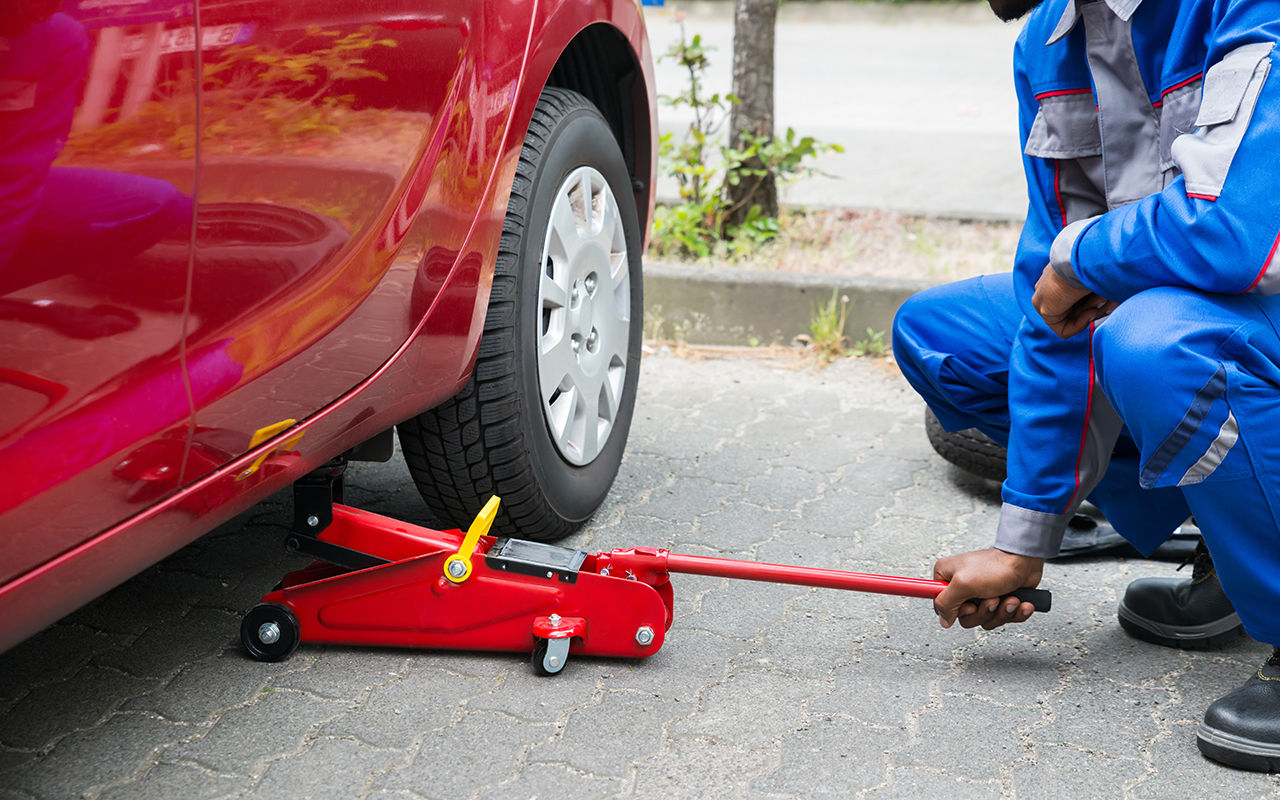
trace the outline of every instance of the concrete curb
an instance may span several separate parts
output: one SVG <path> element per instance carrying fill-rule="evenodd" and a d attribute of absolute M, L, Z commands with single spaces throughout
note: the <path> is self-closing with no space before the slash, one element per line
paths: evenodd
<path fill-rule="evenodd" d="M 850 299 L 845 333 L 853 341 L 865 338 L 867 329 L 884 333 L 887 344 L 894 314 L 906 298 L 934 284 L 924 281 L 849 276 L 784 273 L 726 267 L 693 267 L 646 260 L 644 267 L 645 280 L 646 337 L 712 345 L 788 344 L 801 334 L 808 334 L 815 309 L 831 300 L 833 292 Z"/>

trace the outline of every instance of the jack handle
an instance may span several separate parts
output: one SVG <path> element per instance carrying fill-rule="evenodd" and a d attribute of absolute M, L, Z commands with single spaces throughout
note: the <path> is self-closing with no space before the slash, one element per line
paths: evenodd
<path fill-rule="evenodd" d="M 444 577 L 452 583 L 459 584 L 468 579 L 472 572 L 471 558 L 481 536 L 487 534 L 495 520 L 500 501 L 495 495 L 490 497 L 482 509 L 473 520 L 457 552 L 448 556 L 444 563 Z"/>
<path fill-rule="evenodd" d="M 933 599 L 949 584 L 944 581 L 853 572 L 830 569 L 741 561 L 722 558 L 666 553 L 666 571 L 778 583 L 840 589 Z M 1021 601 L 1032 603 L 1037 612 L 1046 612 L 1051 609 L 1052 592 L 1043 589 L 1023 588 L 1010 594 Z"/>

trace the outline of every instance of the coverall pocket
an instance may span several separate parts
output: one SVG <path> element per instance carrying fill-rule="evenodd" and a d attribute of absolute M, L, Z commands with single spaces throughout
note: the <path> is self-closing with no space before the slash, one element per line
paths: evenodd
<path fill-rule="evenodd" d="M 1053 159 L 1075 159 L 1101 155 L 1102 149 L 1097 110 L 1091 93 L 1082 92 L 1073 94 L 1047 95 L 1040 99 L 1040 107 L 1028 136 L 1025 152 L 1029 156 Z"/>
<path fill-rule="evenodd" d="M 1195 122 L 1197 129 L 1193 135 L 1179 137 L 1171 144 L 1172 159 L 1184 175 L 1187 194 L 1215 198 L 1221 194 L 1233 158 L 1242 141 L 1251 121 L 1257 99 L 1269 73 L 1272 42 L 1242 46 L 1231 52 L 1206 72 L 1200 106 Z"/>

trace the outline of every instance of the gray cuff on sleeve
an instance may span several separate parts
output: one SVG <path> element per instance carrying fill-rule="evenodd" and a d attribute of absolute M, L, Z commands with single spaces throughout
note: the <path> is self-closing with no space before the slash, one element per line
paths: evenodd
<path fill-rule="evenodd" d="M 1058 555 L 1068 522 L 1072 514 L 1052 514 L 1010 505 L 1006 503 L 1001 508 L 994 545 L 997 549 L 1018 555 L 1040 558 L 1051 558 Z"/>
<path fill-rule="evenodd" d="M 1076 241 L 1088 225 L 1099 217 L 1095 216 L 1070 223 L 1056 236 L 1051 246 L 1049 257 L 1050 264 L 1061 278 L 1071 286 L 1078 289 L 1088 289 L 1076 276 L 1071 260 L 1072 255 Z"/>

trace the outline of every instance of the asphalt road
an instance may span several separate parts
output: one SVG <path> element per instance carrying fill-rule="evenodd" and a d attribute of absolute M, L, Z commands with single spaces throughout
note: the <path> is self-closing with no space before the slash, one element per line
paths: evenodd
<path fill-rule="evenodd" d="M 1054 591 L 1054 610 L 1020 626 L 990 633 L 939 629 L 927 601 L 678 575 L 675 622 L 661 651 L 645 661 L 574 658 L 558 678 L 536 678 L 524 654 L 479 654 L 304 645 L 286 663 L 264 664 L 247 659 L 236 646 L 240 615 L 298 560 L 282 552 L 290 508 L 285 497 L 257 507 L 0 658 L 0 798 L 493 798 L 608 797 L 793 798 L 1280 797 L 1280 778 L 1229 771 L 1199 757 L 1193 731 L 1207 703 L 1245 679 L 1267 651 L 1250 640 L 1215 655 L 1168 650 L 1130 640 L 1114 621 L 1118 594 L 1132 577 L 1170 573 L 1171 565 L 1110 558 L 1050 566 L 1045 584 Z M 789 357 L 701 355 L 658 354 L 646 357 L 631 445 L 611 497 L 593 522 L 567 544 L 591 551 L 636 545 L 665 546 L 677 551 L 926 577 L 936 555 L 989 544 L 999 502 L 996 486 L 960 474 L 933 455 L 923 433 L 921 404 L 885 361 L 848 360 L 817 372 Z M 401 462 L 353 467 L 351 504 L 415 522 L 427 521 Z"/>

